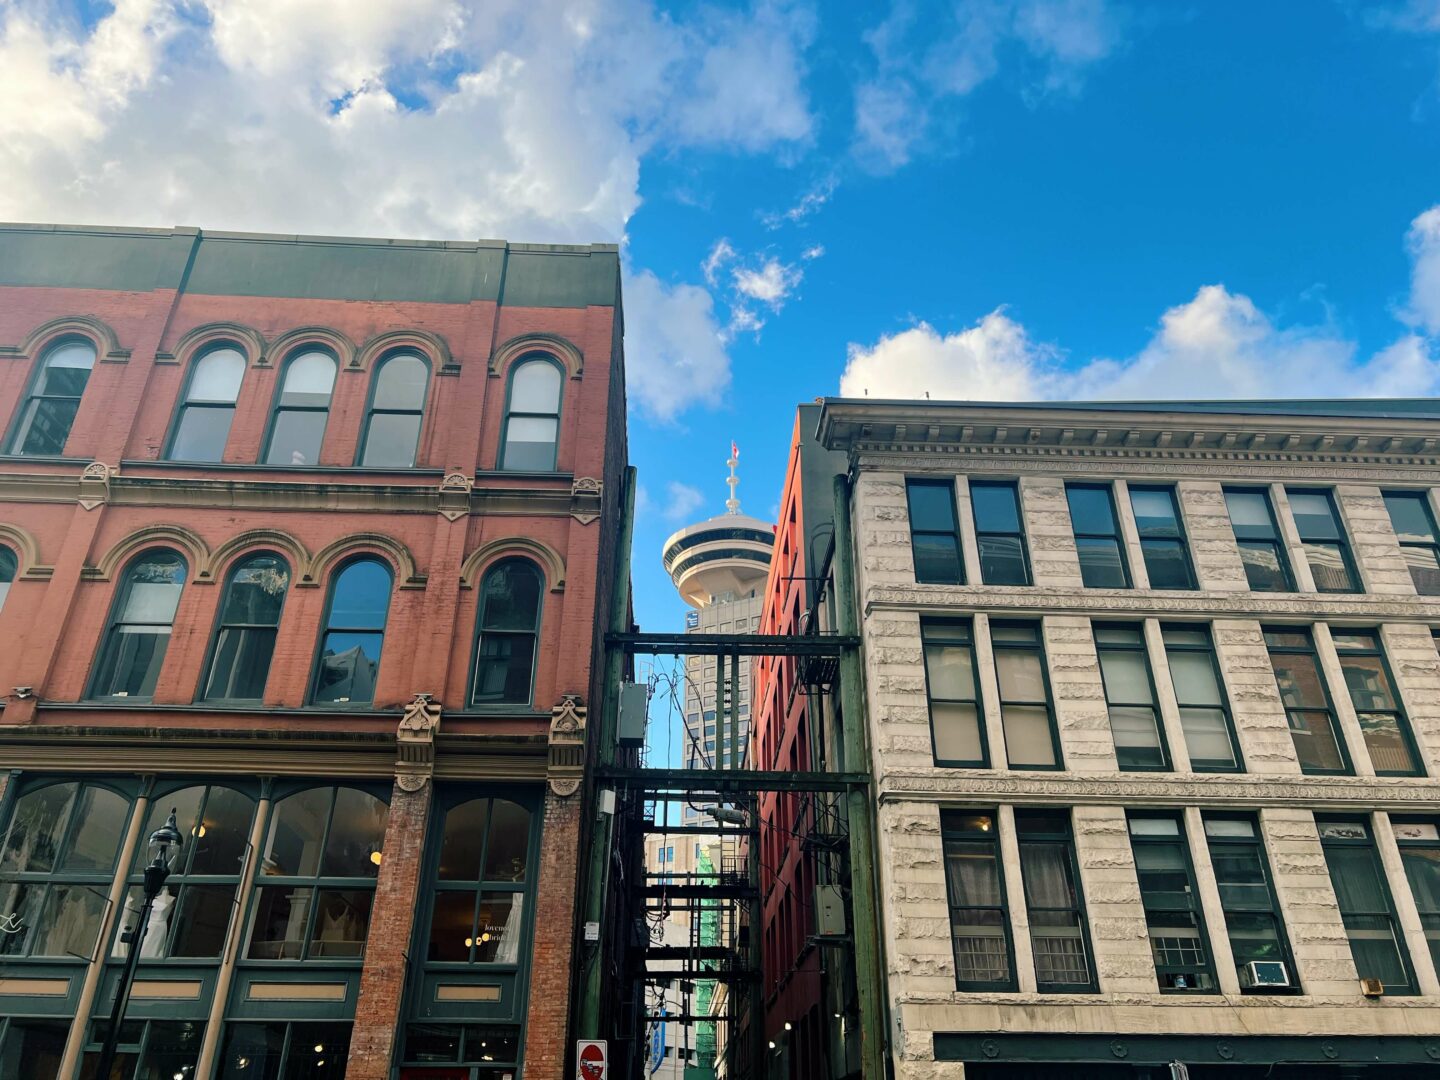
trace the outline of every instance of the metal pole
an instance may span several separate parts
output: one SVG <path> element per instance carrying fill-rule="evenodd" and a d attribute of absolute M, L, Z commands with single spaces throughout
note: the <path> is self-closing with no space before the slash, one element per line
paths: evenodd
<path fill-rule="evenodd" d="M 607 630 L 622 634 L 629 629 L 630 558 L 633 532 L 637 469 L 630 465 L 624 472 L 624 488 Z M 615 751 L 618 702 L 625 652 L 622 646 L 612 645 L 605 648 L 596 754 L 600 765 L 613 765 Z M 597 812 L 589 857 L 584 917 L 587 923 L 602 923 L 613 835 L 614 814 L 602 814 Z M 599 1038 L 601 1002 L 604 991 L 604 949 L 602 940 L 587 948 L 577 1032 L 581 1038 Z"/>
<path fill-rule="evenodd" d="M 762 942 L 763 902 L 760 889 L 759 830 L 755 835 L 746 839 L 748 880 L 752 893 L 747 965 L 752 976 L 746 983 L 750 1004 L 749 1008 L 753 1080 L 763 1080 L 770 1073 L 765 1018 L 765 996 L 762 972 L 763 963 Z M 750 809 L 757 823 L 759 819 L 759 794 L 752 796 Z"/>
<path fill-rule="evenodd" d="M 108 1029 L 95 1075 L 102 1078 L 110 1077 L 119 1039 L 120 1029 L 127 1006 L 143 940 L 155 899 L 170 873 L 163 852 L 144 872 L 144 899 L 139 911 L 136 927 L 131 935 L 130 948 L 117 986 Z"/>
<path fill-rule="evenodd" d="M 864 1080 L 884 1080 L 885 1034 L 878 926 L 878 901 L 875 871 L 875 853 L 870 821 L 871 809 L 866 788 L 855 784 L 846 793 L 850 843 L 853 940 L 861 1029 L 861 1074 Z M 843 475 L 834 479 L 835 580 L 838 632 L 844 635 L 859 634 L 856 603 L 849 484 Z M 858 645 L 844 648 L 839 663 L 844 755 L 843 769 L 848 772 L 870 771 L 862 689 L 863 669 Z"/>

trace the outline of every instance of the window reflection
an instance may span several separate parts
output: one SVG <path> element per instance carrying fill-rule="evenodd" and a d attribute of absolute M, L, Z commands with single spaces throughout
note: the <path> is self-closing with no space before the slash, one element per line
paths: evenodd
<path fill-rule="evenodd" d="M 528 876 L 532 813 L 511 800 L 481 798 L 464 803 L 447 810 L 438 869 L 430 913 L 428 959 L 435 962 L 512 964 L 519 963 Z"/>
<path fill-rule="evenodd" d="M 93 678 L 90 697 L 149 698 L 153 693 L 166 653 L 174 619 L 186 578 L 187 568 L 184 559 L 174 551 L 162 550 L 148 553 L 133 561 L 125 573 Z"/>
<path fill-rule="evenodd" d="M 318 464 L 336 372 L 336 360 L 325 352 L 307 351 L 293 357 L 286 366 L 282 387 L 273 411 L 268 447 L 264 459 L 266 465 L 312 466 Z"/>
<path fill-rule="evenodd" d="M 389 568 L 377 559 L 363 558 L 347 564 L 333 579 L 328 619 L 316 671 L 313 700 L 318 703 L 341 704 L 345 703 L 366 704 L 373 702 L 388 610 L 392 580 Z"/>

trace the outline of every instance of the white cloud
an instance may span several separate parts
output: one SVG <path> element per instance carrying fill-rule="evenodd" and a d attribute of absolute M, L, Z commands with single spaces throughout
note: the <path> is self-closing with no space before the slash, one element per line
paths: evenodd
<path fill-rule="evenodd" d="M 888 16 L 864 35 L 874 59 L 874 69 L 854 89 L 854 150 L 861 163 L 881 171 L 902 167 L 931 141 L 936 119 L 945 115 L 952 100 L 964 97 L 1002 73 L 1002 57 L 1015 56 L 1016 80 L 1023 98 L 1031 103 L 1048 94 L 1078 92 L 1088 69 L 1108 56 L 1120 43 L 1120 20 L 1107 0 L 956 0 L 940 15 L 920 14 L 910 0 L 893 0 Z"/>
<path fill-rule="evenodd" d="M 685 521 L 694 515 L 704 503 L 704 496 L 696 487 L 672 480 L 667 485 L 667 503 L 662 515 L 668 520 L 676 523 Z"/>
<path fill-rule="evenodd" d="M 998 309 L 965 330 L 943 336 L 924 321 L 901 333 L 885 336 L 871 347 L 850 344 L 847 364 L 840 382 L 840 393 L 846 397 L 1023 400 L 1043 395 L 1047 367 L 1055 357 L 1052 348 L 1033 342 L 1021 325 Z"/>
<path fill-rule="evenodd" d="M 1413 260 L 1410 295 L 1407 316 L 1412 322 L 1421 326 L 1431 335 L 1440 335 L 1440 204 L 1424 212 L 1413 221 L 1407 236 L 1407 247 Z"/>
<path fill-rule="evenodd" d="M 625 335 L 627 388 L 632 402 L 653 419 L 669 421 L 694 404 L 714 404 L 730 384 L 731 366 L 709 291 L 691 284 L 667 285 L 648 269 L 627 273 L 623 282 L 626 331 Z"/>
<path fill-rule="evenodd" d="M 292 232 L 569 242 L 620 241 L 639 203 L 640 163 L 647 154 L 691 146 L 740 154 L 808 144 L 812 128 L 803 57 L 816 29 L 808 3 L 758 0 L 741 12 L 670 15 L 653 0 L 195 0 L 120 0 L 91 28 L 56 17 L 48 0 L 0 0 L 0 148 L 15 165 L 0 185 L 0 219 Z M 631 391 L 640 407 L 662 418 L 715 397 L 729 382 L 729 363 L 717 334 L 710 296 L 697 286 L 664 286 L 640 272 L 631 311 L 649 310 L 654 330 L 632 317 Z M 681 326 L 700 333 L 690 342 L 672 335 Z"/>
<path fill-rule="evenodd" d="M 831 198 L 838 183 L 838 178 L 832 173 L 806 191 L 796 203 L 785 210 L 762 213 L 759 217 L 766 228 L 772 231 L 778 229 L 787 223 L 798 224 L 821 210 Z"/>
<path fill-rule="evenodd" d="M 702 264 L 702 271 L 708 284 L 716 286 L 719 272 L 723 266 L 737 257 L 737 252 L 727 239 L 722 237 L 713 246 L 709 254 Z"/>
<path fill-rule="evenodd" d="M 779 311 L 803 279 L 803 271 L 796 266 L 783 263 L 776 257 L 771 256 L 764 259 L 757 268 L 739 267 L 731 272 L 735 291 L 742 296 L 765 304 L 775 311 Z"/>
<path fill-rule="evenodd" d="M 805 249 L 801 254 L 801 258 L 806 261 L 812 261 L 823 256 L 826 250 L 824 246 L 818 244 Z"/>

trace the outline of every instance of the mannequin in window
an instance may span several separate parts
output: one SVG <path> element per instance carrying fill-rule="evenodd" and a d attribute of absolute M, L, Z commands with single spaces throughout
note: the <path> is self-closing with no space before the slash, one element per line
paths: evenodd
<path fill-rule="evenodd" d="M 153 903 L 140 953 L 141 959 L 158 959 L 165 957 L 171 918 L 173 917 L 175 900 L 167 885 L 162 888 Z"/>

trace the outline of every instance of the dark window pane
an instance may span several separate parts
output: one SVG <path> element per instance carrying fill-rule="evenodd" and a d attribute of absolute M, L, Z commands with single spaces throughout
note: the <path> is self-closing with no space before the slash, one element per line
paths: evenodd
<path fill-rule="evenodd" d="M 948 482 L 935 483 L 929 482 L 911 482 L 906 486 L 911 529 L 917 531 L 954 533 L 958 531 L 953 500 L 953 486 Z"/>
<path fill-rule="evenodd" d="M 46 1080 L 58 1076 L 70 1025 L 70 1020 L 27 1019 L 13 1016 L 6 1027 L 4 1041 L 0 1045 L 0 1076 Z"/>
<path fill-rule="evenodd" d="M 234 572 L 228 586 L 222 618 L 222 622 L 269 626 L 276 626 L 279 621 L 289 580 L 289 568 L 279 557 L 263 555 L 249 560 Z"/>
<path fill-rule="evenodd" d="M 912 544 L 916 581 L 922 583 L 959 584 L 964 578 L 957 536 L 949 534 L 912 534 Z"/>
<path fill-rule="evenodd" d="M 257 890 L 254 919 L 248 955 L 250 959 L 301 959 L 314 890 L 307 887 L 281 886 L 265 886 Z"/>
<path fill-rule="evenodd" d="M 265 464 L 274 465 L 311 466 L 317 465 L 328 414 L 323 411 L 301 411 L 290 409 L 281 409 L 276 414 Z"/>
<path fill-rule="evenodd" d="M 1291 591 L 1288 578 L 1277 544 L 1267 541 L 1238 541 L 1239 551 L 1250 589 L 1254 591 L 1267 591 L 1282 592 Z"/>
<path fill-rule="evenodd" d="M 175 957 L 218 957 L 222 949 L 235 901 L 235 885 L 188 885 L 181 890 L 176 913 L 169 955 Z"/>
<path fill-rule="evenodd" d="M 73 803 L 79 790 L 78 783 L 69 782 L 49 785 L 29 792 L 20 798 L 13 814 L 0 871 L 45 872 L 53 870 L 60 856 L 60 850 Z"/>
<path fill-rule="evenodd" d="M 454 962 L 468 962 L 473 943 L 476 894 L 469 890 L 436 892 L 433 900 L 427 958 L 431 961 Z"/>
<path fill-rule="evenodd" d="M 1013 484 L 996 484 L 972 483 L 970 490 L 977 530 L 981 532 L 1012 532 L 1017 533 L 1021 531 L 1016 489 Z"/>
<path fill-rule="evenodd" d="M 1097 538 L 1077 538 L 1076 542 L 1084 586 L 1094 588 L 1125 588 L 1129 586 L 1119 544 L 1115 539 Z"/>
<path fill-rule="evenodd" d="M 331 633 L 326 635 L 320 659 L 314 700 L 318 703 L 346 703 L 367 704 L 373 701 L 383 638 L 382 633 Z"/>
<path fill-rule="evenodd" d="M 460 1061 L 462 1028 L 452 1025 L 412 1024 L 407 1027 L 403 1059 L 407 1061 L 434 1063 L 448 1063 Z"/>
<path fill-rule="evenodd" d="M 1140 489 L 1132 487 L 1130 491 L 1131 504 L 1136 520 L 1137 530 L 1142 538 L 1180 539 L 1181 535 L 1173 492 L 1167 489 Z"/>
<path fill-rule="evenodd" d="M 1415 775 L 1420 771 L 1401 728 L 1398 716 L 1393 713 L 1368 713 L 1360 712 L 1357 718 L 1376 773 Z"/>
<path fill-rule="evenodd" d="M 1328 708 L 1328 698 L 1314 655 L 1272 654 L 1271 659 L 1282 701 L 1287 708 Z M 1303 641 L 1308 646 L 1308 636 Z"/>
<path fill-rule="evenodd" d="M 186 845 L 192 849 L 188 873 L 226 875 L 239 874 L 244 857 L 255 804 L 248 796 L 229 788 L 213 787 L 205 801 L 203 814 L 186 839 Z M 171 800 L 167 797 L 162 804 Z"/>
<path fill-rule="evenodd" d="M 114 864 L 129 814 L 129 801 L 110 790 L 91 786 L 84 789 L 78 800 L 68 848 L 60 867 L 60 871 L 73 873 L 94 872 L 108 873 Z"/>
<path fill-rule="evenodd" d="M 336 579 L 331 606 L 329 625 L 334 628 L 383 630 L 386 622 L 392 579 L 388 569 L 378 561 L 367 559 L 349 564 Z"/>
<path fill-rule="evenodd" d="M 10 549 L 0 546 L 0 610 L 3 610 L 7 595 L 18 572 L 18 559 Z"/>
<path fill-rule="evenodd" d="M 539 607 L 541 578 L 535 565 L 524 559 L 507 559 L 492 568 L 485 575 L 482 599 L 481 630 L 518 630 L 531 631 L 535 629 Z"/>
<path fill-rule="evenodd" d="M 473 699 L 476 704 L 524 704 L 530 700 L 534 659 L 535 637 L 531 634 L 483 632 L 479 645 Z"/>
<path fill-rule="evenodd" d="M 62 454 L 79 405 L 78 399 L 63 398 L 59 399 L 38 399 L 31 402 L 22 430 L 23 434 L 16 450 L 23 455 L 58 455 Z"/>
<path fill-rule="evenodd" d="M 428 380 L 428 367 L 421 358 L 411 355 L 398 355 L 391 357 L 384 362 L 378 374 L 372 405 L 375 409 L 419 410 L 423 407 Z"/>
<path fill-rule="evenodd" d="M 1435 543 L 1437 539 L 1425 494 L 1417 493 L 1388 493 L 1384 495 L 1384 501 L 1394 530 L 1402 543 Z"/>
<path fill-rule="evenodd" d="M 1158 721 L 1154 710 L 1140 707 L 1111 705 L 1109 709 L 1110 724 L 1119 768 L 1159 768 L 1167 765 L 1159 734 Z"/>
<path fill-rule="evenodd" d="M 298 876 L 314 876 L 318 870 L 322 844 L 331 806 L 332 788 L 309 788 L 279 801 L 272 821 L 265 856 L 260 865 L 261 875 Z"/>
<path fill-rule="evenodd" d="M 231 1023 L 227 1025 L 225 1043 L 220 1058 L 218 1074 L 221 1080 L 278 1080 L 280 1073 L 286 1036 L 286 1024 L 282 1023 Z"/>
<path fill-rule="evenodd" d="M 1029 581 L 1022 538 L 1009 536 L 983 536 L 978 539 L 978 544 L 983 582 L 989 584 L 1012 585 L 1027 585 Z"/>
<path fill-rule="evenodd" d="M 449 809 L 446 813 L 438 874 L 441 880 L 477 881 L 480 869 L 481 854 L 486 832 L 490 800 L 481 798 L 473 800 Z"/>
<path fill-rule="evenodd" d="M 318 893 L 316 918 L 310 948 L 310 956 L 318 958 L 358 958 L 363 956 L 374 892 L 367 889 L 340 890 L 336 889 L 320 889 Z"/>
<path fill-rule="evenodd" d="M 277 1080 L 342 1080 L 346 1072 L 351 1029 L 350 1023 L 297 1023 L 291 1025 L 290 1047 L 284 1070 Z"/>
<path fill-rule="evenodd" d="M 1351 573 L 1342 546 L 1337 543 L 1308 542 L 1304 545 L 1307 555 L 1307 560 L 1318 592 L 1353 592 L 1358 590 L 1358 586 Z"/>
<path fill-rule="evenodd" d="M 35 956 L 90 958 L 95 946 L 100 922 L 107 904 L 106 887 L 99 885 L 53 885 L 49 888 L 45 903 L 34 931 L 31 954 Z"/>
<path fill-rule="evenodd" d="M 234 407 L 210 407 L 190 406 L 184 408 L 174 436 L 168 457 L 172 460 L 192 462 L 218 462 L 222 460 L 234 414 Z"/>
<path fill-rule="evenodd" d="M 558 420 L 552 418 L 513 416 L 507 421 L 503 468 L 511 470 L 528 471 L 553 471 L 555 464 Z"/>
<path fill-rule="evenodd" d="M 388 804 L 369 793 L 352 788 L 341 787 L 336 790 L 334 811 L 320 872 L 323 877 L 377 877 L 388 816 Z"/>
<path fill-rule="evenodd" d="M 1147 539 L 1142 541 L 1142 548 L 1151 589 L 1194 589 L 1196 584 L 1184 546 L 1179 540 L 1163 540 Z"/>
<path fill-rule="evenodd" d="M 207 700 L 259 701 L 263 698 L 276 638 L 275 629 L 237 628 L 222 628 L 217 640 L 211 673 L 204 695 Z"/>
<path fill-rule="evenodd" d="M 370 418 L 361 464 L 370 467 L 411 467 L 414 463 L 422 417 L 417 413 L 383 413 L 374 415 Z"/>
<path fill-rule="evenodd" d="M 1401 552 L 1408 568 L 1417 592 L 1422 595 L 1440 595 L 1440 554 L 1434 547 L 1402 547 Z"/>
<path fill-rule="evenodd" d="M 198 1021 L 165 1022 L 157 1020 L 150 1023 L 143 1056 L 134 1075 L 136 1080 L 169 1080 L 176 1075 L 189 1080 L 195 1073 L 206 1024 Z"/>
<path fill-rule="evenodd" d="M 1108 489 L 1067 486 L 1066 492 L 1070 515 L 1074 532 L 1102 535 L 1114 535 L 1118 532 Z"/>
<path fill-rule="evenodd" d="M 25 954 L 34 935 L 34 931 L 45 896 L 45 887 L 41 884 L 32 885 L 15 882 L 0 883 L 0 912 L 11 918 L 18 929 L 12 933 L 0 933 L 0 956 L 19 956 Z"/>
<path fill-rule="evenodd" d="M 526 875 L 531 821 L 530 811 L 505 799 L 496 799 L 493 806 L 488 847 L 483 875 L 485 881 L 523 881 Z"/>
<path fill-rule="evenodd" d="M 1326 711 L 1310 711 L 1290 710 L 1288 714 L 1290 729 L 1302 771 L 1342 771 L 1345 767 L 1330 714 Z"/>

